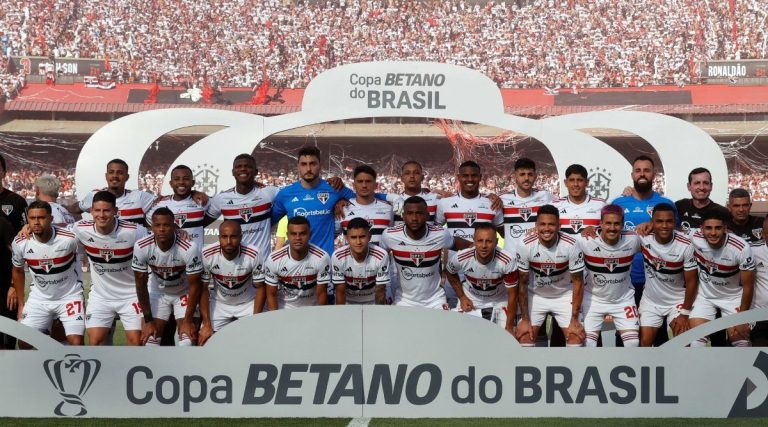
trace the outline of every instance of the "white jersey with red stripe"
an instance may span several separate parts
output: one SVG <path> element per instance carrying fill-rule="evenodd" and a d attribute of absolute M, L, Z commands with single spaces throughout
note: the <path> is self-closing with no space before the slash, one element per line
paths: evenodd
<path fill-rule="evenodd" d="M 584 255 L 586 271 L 585 290 L 593 296 L 593 300 L 603 303 L 617 303 L 633 296 L 634 290 L 630 278 L 630 272 L 633 258 L 640 249 L 641 243 L 639 237 L 634 232 L 622 231 L 618 242 L 614 245 L 610 245 L 602 240 L 600 236 L 593 239 L 578 239 L 580 247 Z"/>
<path fill-rule="evenodd" d="M 376 245 L 370 244 L 364 261 L 358 262 L 354 257 L 348 245 L 338 248 L 331 257 L 332 279 L 334 286 L 346 285 L 346 300 L 348 304 L 375 304 L 375 286 L 387 286 L 390 282 L 389 257 L 386 251 Z"/>
<path fill-rule="evenodd" d="M 207 206 L 201 206 L 190 196 L 182 200 L 176 200 L 171 196 L 164 196 L 155 202 L 146 216 L 146 222 L 150 227 L 152 224 L 152 215 L 158 208 L 165 207 L 171 210 L 174 215 L 174 222 L 179 228 L 183 229 L 188 233 L 191 240 L 201 249 L 204 244 L 204 219 Z"/>
<path fill-rule="evenodd" d="M 477 258 L 475 248 L 468 248 L 454 253 L 446 265 L 446 269 L 449 273 L 458 274 L 463 273 L 462 287 L 466 296 L 470 299 L 476 309 L 492 308 L 498 304 L 506 302 L 508 298 L 506 289 L 516 287 L 518 283 L 518 271 L 515 257 L 511 254 L 498 248 L 494 252 L 493 258 L 486 264 L 481 263 Z"/>
<path fill-rule="evenodd" d="M 51 205 L 53 220 L 53 224 L 67 229 L 71 229 L 73 225 L 76 221 L 70 212 L 65 208 L 61 205 L 55 202 L 49 202 L 50 207 Z"/>
<path fill-rule="evenodd" d="M 599 226 L 601 217 L 600 211 L 606 204 L 604 199 L 592 197 L 587 195 L 585 201 L 579 204 L 573 203 L 568 196 L 560 198 L 554 201 L 554 206 L 559 209 L 560 225 L 560 230 L 568 234 L 580 234 L 583 228 L 591 226 L 595 227 Z"/>
<path fill-rule="evenodd" d="M 379 246 L 391 252 L 400 286 L 395 291 L 394 304 L 431 307 L 438 303 L 446 304 L 446 297 L 442 287 L 441 268 L 441 258 L 442 250 L 452 248 L 454 240 L 447 229 L 433 225 L 426 225 L 426 233 L 421 239 L 415 240 L 408 236 L 404 225 L 388 228 L 383 235 Z"/>
<path fill-rule="evenodd" d="M 123 220 L 117 220 L 112 231 L 106 235 L 99 233 L 96 229 L 93 221 L 83 220 L 77 222 L 73 228 L 73 232 L 83 247 L 90 263 L 92 284 L 89 293 L 98 295 L 107 301 L 128 300 L 136 300 L 135 278 L 131 266 L 134 246 L 137 241 L 146 236 L 146 229 L 134 223 Z"/>
<path fill-rule="evenodd" d="M 768 245 L 767 247 L 764 239 L 751 245 L 751 249 L 755 260 L 755 275 L 753 301 L 752 302 L 751 308 L 761 308 L 768 307 Z"/>
<path fill-rule="evenodd" d="M 261 258 L 256 248 L 244 245 L 240 246 L 238 253 L 233 260 L 228 260 L 221 251 L 220 243 L 215 243 L 205 247 L 202 252 L 203 258 L 203 267 L 202 280 L 207 283 L 215 284 L 215 299 L 226 304 L 235 305 L 254 301 L 256 293 L 255 283 L 264 282 L 263 270 Z"/>
<path fill-rule="evenodd" d="M 145 224 L 145 215 L 150 209 L 155 199 L 152 194 L 139 190 L 131 190 L 125 189 L 123 194 L 116 199 L 116 205 L 120 219 L 126 220 L 140 224 Z M 95 194 L 100 191 L 107 191 L 107 188 L 90 191 L 79 203 L 80 209 L 85 212 L 90 212 Z"/>
<path fill-rule="evenodd" d="M 716 249 L 712 248 L 706 240 L 701 231 L 696 231 L 691 239 L 695 249 L 695 256 L 699 271 L 699 285 L 698 292 L 700 296 L 709 299 L 726 299 L 735 297 L 741 294 L 742 288 L 740 284 L 740 271 L 751 271 L 755 269 L 755 262 L 749 244 L 744 240 L 731 233 L 726 233 L 724 245 Z"/>
<path fill-rule="evenodd" d="M 240 194 L 233 188 L 217 194 L 210 200 L 206 215 L 213 218 L 221 216 L 227 220 L 232 220 L 240 224 L 242 232 L 242 244 L 257 248 L 260 254 L 265 257 L 271 253 L 271 215 L 273 201 L 278 191 L 278 187 L 266 186 L 262 188 L 256 186 L 247 194 Z"/>
<path fill-rule="evenodd" d="M 170 249 L 163 252 L 156 243 L 154 235 L 150 235 L 137 241 L 134 247 L 134 254 L 132 265 L 133 271 L 153 273 L 149 276 L 149 289 L 151 293 L 162 293 L 173 296 L 184 295 L 188 293 L 188 282 L 186 276 L 202 273 L 202 258 L 199 248 L 193 243 L 187 242 L 176 237 Z"/>
<path fill-rule="evenodd" d="M 330 259 L 327 253 L 317 246 L 311 244 L 306 256 L 300 260 L 294 259 L 290 253 L 290 245 L 287 245 L 272 253 L 264 263 L 264 277 L 266 285 L 278 287 L 279 309 L 287 308 L 291 309 L 317 305 L 316 289 L 319 285 L 324 293 L 330 281 Z"/>
<path fill-rule="evenodd" d="M 374 202 L 366 205 L 360 204 L 354 200 L 349 200 L 349 204 L 343 208 L 344 216 L 340 224 L 341 228 L 346 235 L 347 226 L 350 220 L 354 218 L 359 217 L 366 219 L 371 227 L 371 242 L 375 244 L 379 243 L 382 234 L 385 229 L 393 225 L 393 211 L 392 206 L 387 203 L 374 199 Z"/>
<path fill-rule="evenodd" d="M 532 190 L 531 195 L 527 197 L 521 197 L 515 191 L 504 194 L 500 197 L 503 202 L 504 242 L 504 249 L 512 253 L 514 251 L 518 241 L 525 235 L 527 231 L 534 227 L 537 217 L 537 213 L 540 206 L 552 203 L 553 197 L 551 193 L 546 191 Z"/>
<path fill-rule="evenodd" d="M 642 297 L 655 305 L 672 306 L 682 303 L 685 295 L 685 286 L 684 271 L 696 270 L 697 266 L 694 256 L 694 249 L 690 240 L 682 233 L 675 231 L 672 240 L 665 244 L 659 243 L 653 234 L 641 237 L 642 245 L 641 249 L 643 257 L 646 281 Z"/>
<path fill-rule="evenodd" d="M 582 272 L 584 268 L 584 257 L 579 245 L 574 237 L 559 231 L 557 240 L 551 248 L 543 245 L 537 236 L 526 236 L 517 247 L 517 264 L 520 272 L 529 272 L 529 280 L 528 287 L 530 294 L 553 299 L 558 298 L 572 291 L 571 274 Z"/>
<path fill-rule="evenodd" d="M 405 193 L 391 193 L 386 196 L 389 203 L 393 205 L 394 221 L 393 226 L 401 225 L 403 222 L 402 214 L 404 201 L 412 196 Z M 426 201 L 429 215 L 428 222 L 430 224 L 434 224 L 438 201 L 440 196 L 438 194 L 429 192 L 423 189 L 422 188 L 421 193 L 417 195 Z"/>
<path fill-rule="evenodd" d="M 439 200 L 435 222 L 440 225 L 445 224 L 452 235 L 469 241 L 473 241 L 474 231 L 473 226 L 477 223 L 490 223 L 495 226 L 499 226 L 503 224 L 503 214 L 501 210 L 494 210 L 491 208 L 492 202 L 486 196 L 482 195 L 472 198 L 466 198 L 457 193 L 457 195 Z"/>
<path fill-rule="evenodd" d="M 27 238 L 17 237 L 12 244 L 12 262 L 15 267 L 23 268 L 26 263 L 32 276 L 32 283 L 29 296 L 29 301 L 56 302 L 73 296 L 82 295 L 83 288 L 81 279 L 77 271 L 79 265 L 77 256 L 78 246 L 77 239 L 73 233 L 63 228 L 53 226 L 53 233 L 50 239 L 45 243 L 39 242 L 33 234 Z"/>

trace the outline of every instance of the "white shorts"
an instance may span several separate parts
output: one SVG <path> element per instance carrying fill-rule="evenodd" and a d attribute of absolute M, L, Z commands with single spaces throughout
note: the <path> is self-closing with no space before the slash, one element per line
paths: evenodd
<path fill-rule="evenodd" d="M 137 298 L 122 300 L 108 300 L 104 299 L 95 293 L 90 293 L 86 313 L 86 328 L 111 328 L 115 317 L 119 316 L 125 330 L 134 331 L 141 330 L 142 310 Z"/>
<path fill-rule="evenodd" d="M 481 309 L 476 309 L 468 313 L 464 312 L 458 307 L 450 310 L 452 311 L 468 314 L 472 316 L 480 317 L 488 320 L 493 323 L 505 328 L 507 320 L 507 302 L 493 304 L 493 307 L 488 307 Z"/>
<path fill-rule="evenodd" d="M 634 299 L 634 295 L 631 295 L 620 302 L 610 303 L 595 300 L 590 292 L 584 292 L 584 296 L 582 306 L 583 319 L 584 327 L 586 332 L 601 331 L 605 316 L 608 315 L 612 316 L 615 327 L 618 331 L 629 330 L 639 330 L 639 321 L 638 311 Z"/>
<path fill-rule="evenodd" d="M 173 313 L 176 319 L 180 320 L 184 318 L 186 314 L 188 296 L 187 294 L 177 295 L 168 295 L 160 292 L 156 293 L 150 292 L 149 297 L 153 317 L 162 320 L 167 321 L 170 317 L 171 313 Z"/>
<path fill-rule="evenodd" d="M 225 326 L 234 321 L 241 318 L 251 316 L 254 314 L 254 301 L 249 301 L 235 305 L 226 303 L 212 298 L 209 303 L 209 309 L 213 331 L 218 331 Z"/>
<path fill-rule="evenodd" d="M 729 315 L 736 314 L 739 310 L 741 303 L 741 294 L 728 298 L 710 299 L 697 294 L 689 318 L 701 318 L 714 321 L 717 309 L 720 309 L 723 317 Z"/>
<path fill-rule="evenodd" d="M 59 301 L 44 301 L 30 300 L 25 303 L 22 314 L 21 324 L 34 328 L 44 333 L 49 333 L 54 319 L 58 319 L 62 322 L 66 335 L 83 335 L 85 328 L 85 309 L 82 294 L 65 298 Z"/>
<path fill-rule="evenodd" d="M 425 308 L 446 310 L 450 310 L 446 300 L 444 299 L 436 299 L 430 302 L 420 304 L 412 302 L 408 300 L 402 299 L 395 301 L 394 306 L 415 307 L 420 307 Z"/>
<path fill-rule="evenodd" d="M 572 311 L 572 301 L 573 299 L 572 292 L 568 292 L 562 296 L 553 298 L 540 296 L 535 294 L 528 294 L 528 303 L 530 315 L 530 321 L 532 326 L 541 326 L 545 321 L 547 314 L 552 314 L 561 328 L 570 326 Z"/>
<path fill-rule="evenodd" d="M 662 326 L 664 319 L 666 319 L 668 326 L 679 314 L 679 309 L 682 308 L 682 300 L 680 303 L 672 305 L 660 305 L 643 298 L 640 303 L 639 310 L 641 327 L 651 327 L 658 328 Z"/>

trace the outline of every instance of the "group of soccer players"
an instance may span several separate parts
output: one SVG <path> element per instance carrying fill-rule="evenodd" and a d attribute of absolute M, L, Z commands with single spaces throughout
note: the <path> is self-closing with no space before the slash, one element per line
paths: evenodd
<path fill-rule="evenodd" d="M 415 160 L 403 164 L 401 194 L 376 193 L 376 170 L 364 164 L 353 171 L 353 190 L 345 187 L 339 178 L 321 179 L 320 150 L 304 146 L 297 155 L 298 181 L 281 189 L 256 182 L 256 159 L 247 153 L 235 157 L 232 169 L 236 187 L 209 197 L 195 190 L 192 169 L 181 164 L 170 172 L 171 195 L 159 197 L 126 188 L 128 165 L 118 158 L 107 163 L 107 188 L 93 191 L 68 210 L 74 213 L 89 212 L 92 219 L 75 221 L 43 191 L 26 209 L 26 224 L 12 241 L 12 286 L 6 303 L 21 323 L 47 333 L 58 318 L 69 344 L 108 344 L 117 317 L 123 324 L 128 345 L 160 345 L 173 317 L 178 325 L 172 336 L 177 345 L 200 345 L 232 321 L 266 311 L 332 304 L 389 304 L 457 311 L 484 318 L 506 329 L 525 347 L 544 342 L 571 347 L 599 345 L 605 320 L 614 322 L 620 346 L 650 346 L 664 341 L 668 326 L 676 335 L 712 319 L 768 305 L 768 262 L 763 219 L 752 216 L 750 194 L 740 188 L 731 192 L 727 208 L 710 201 L 711 175 L 704 167 L 692 170 L 688 185 L 692 198 L 673 203 L 652 190 L 655 167 L 651 158 L 642 155 L 632 162 L 632 186 L 610 203 L 587 194 L 588 172 L 581 164 L 570 165 L 562 178 L 568 195 L 559 198 L 534 188 L 536 169 L 534 162 L 523 157 L 514 164 L 515 190 L 504 195 L 481 194 L 481 166 L 470 160 L 458 166 L 456 194 L 445 194 L 422 188 L 424 170 Z M 766 324 L 731 326 L 724 339 L 733 346 L 766 345 Z M 287 245 L 272 248 L 272 234 L 281 217 L 288 216 Z M 78 256 L 83 252 L 90 262 L 91 286 L 86 305 Z M 221 218 L 217 242 L 203 247 L 204 228 Z M 29 296 L 25 298 L 25 266 L 32 278 Z M 334 245 L 336 235 L 343 235 L 344 244 Z M 690 345 L 707 346 L 706 337 Z"/>

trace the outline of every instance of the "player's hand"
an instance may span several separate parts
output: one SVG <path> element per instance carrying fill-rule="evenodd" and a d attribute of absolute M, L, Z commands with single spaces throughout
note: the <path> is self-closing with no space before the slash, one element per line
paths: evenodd
<path fill-rule="evenodd" d="M 187 242 L 191 242 L 192 240 L 191 236 L 189 234 L 186 230 L 182 229 L 177 229 L 176 231 L 176 235 L 182 240 Z"/>
<path fill-rule="evenodd" d="M 625 187 L 621 194 L 623 196 L 635 196 L 638 194 L 637 193 L 633 186 L 629 186 Z"/>
<path fill-rule="evenodd" d="M 179 327 L 179 337 L 187 336 L 192 342 L 196 342 L 198 334 L 197 335 L 197 330 L 192 319 L 184 319 Z"/>
<path fill-rule="evenodd" d="M 20 231 L 18 232 L 17 237 L 20 237 L 25 239 L 29 238 L 32 234 L 29 224 L 24 224 Z"/>
<path fill-rule="evenodd" d="M 460 299 L 460 307 L 462 311 L 466 313 L 474 310 L 474 306 L 472 302 L 468 297 L 464 296 L 463 295 Z"/>
<path fill-rule="evenodd" d="M 160 335 L 155 321 L 145 322 L 142 328 L 141 337 L 141 345 L 146 345 L 150 338 L 156 338 Z"/>
<path fill-rule="evenodd" d="M 344 218 L 344 208 L 350 204 L 349 200 L 343 199 L 339 199 L 341 200 L 338 200 L 334 208 L 334 212 L 336 219 L 341 220 Z"/>
<path fill-rule="evenodd" d="M 202 347 L 207 341 L 214 333 L 211 324 L 207 322 L 203 322 L 199 331 L 198 344 Z"/>
<path fill-rule="evenodd" d="M 12 311 L 16 309 L 17 302 L 16 291 L 15 289 L 12 285 L 8 290 L 7 295 L 7 299 L 6 303 L 7 305 L 7 309 Z"/>
<path fill-rule="evenodd" d="M 538 231 L 536 227 L 532 227 L 526 231 L 525 236 L 527 237 L 532 236 L 537 237 L 538 235 Z"/>
<path fill-rule="evenodd" d="M 727 330 L 730 341 L 732 342 L 736 340 L 750 340 L 750 329 L 748 324 L 742 324 L 729 328 Z"/>
<path fill-rule="evenodd" d="M 519 342 L 523 338 L 527 338 L 533 342 L 535 337 L 533 335 L 533 329 L 531 325 L 530 320 L 524 319 L 519 322 L 517 326 L 516 337 Z"/>
<path fill-rule="evenodd" d="M 192 193 L 192 198 L 194 202 L 200 206 L 205 206 L 208 204 L 209 198 L 207 194 L 203 192 L 193 190 Z"/>
<path fill-rule="evenodd" d="M 583 229 L 581 233 L 581 237 L 588 239 L 593 239 L 597 237 L 598 235 L 596 231 L 596 227 L 592 226 L 588 226 Z"/>
<path fill-rule="evenodd" d="M 443 190 L 435 189 L 429 190 L 431 189 L 427 189 L 427 192 L 431 192 L 436 194 L 440 197 L 437 198 L 446 198 L 451 197 L 455 194 L 452 192 Z"/>
<path fill-rule="evenodd" d="M 671 321 L 669 325 L 673 332 L 673 336 L 677 336 L 689 330 L 689 316 L 685 315 L 679 315 Z"/>
<path fill-rule="evenodd" d="M 501 198 L 497 195 L 495 193 L 491 193 L 487 195 L 487 197 L 491 202 L 491 209 L 495 210 L 499 210 L 503 208 L 503 202 Z"/>
<path fill-rule="evenodd" d="M 570 323 L 566 330 L 568 336 L 573 335 L 577 337 L 579 341 L 583 343 L 586 337 L 585 330 L 583 324 L 576 319 L 577 318 L 572 318 Z"/>
<path fill-rule="evenodd" d="M 653 230 L 653 226 L 651 222 L 650 221 L 648 222 L 642 223 L 636 226 L 635 231 L 636 234 L 643 237 L 649 235 Z"/>
<path fill-rule="evenodd" d="M 327 179 L 326 180 L 332 188 L 336 191 L 340 191 L 345 186 L 343 181 L 340 177 L 336 176 L 334 176 Z"/>

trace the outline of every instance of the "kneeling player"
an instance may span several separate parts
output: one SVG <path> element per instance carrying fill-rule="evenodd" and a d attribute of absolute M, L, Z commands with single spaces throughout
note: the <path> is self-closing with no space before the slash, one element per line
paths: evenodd
<path fill-rule="evenodd" d="M 74 234 L 62 228 L 52 226 L 53 219 L 51 206 L 45 201 L 35 201 L 27 208 L 27 220 L 30 227 L 31 235 L 27 237 L 18 237 L 12 242 L 13 284 L 16 294 L 17 317 L 21 324 L 37 329 L 44 333 L 49 333 L 53 320 L 58 318 L 63 324 L 67 340 L 70 345 L 82 345 L 85 327 L 82 282 L 76 270 L 79 266 L 77 260 L 78 244 Z M 24 294 L 25 275 L 24 268 L 26 263 L 32 276 L 32 284 L 26 305 Z M 19 347 L 23 349 L 32 348 L 27 344 L 19 340 Z"/>
<path fill-rule="evenodd" d="M 466 313 L 477 312 L 482 317 L 510 330 L 507 313 L 516 313 L 517 309 L 518 279 L 517 265 L 513 255 L 497 247 L 497 238 L 496 229 L 492 223 L 476 223 L 473 238 L 474 246 L 460 251 L 453 254 L 446 267 L 448 280 L 458 297 L 460 310 Z M 463 275 L 464 281 L 459 275 Z"/>
<path fill-rule="evenodd" d="M 688 324 L 692 328 L 715 319 L 717 308 L 721 311 L 723 317 L 750 309 L 753 297 L 755 264 L 750 246 L 742 239 L 726 231 L 727 215 L 713 210 L 702 213 L 702 227 L 693 234 L 692 240 L 699 272 L 699 282 L 698 289 Z M 728 338 L 732 346 L 741 347 L 749 346 L 750 332 L 748 323 L 728 328 Z M 707 343 L 706 337 L 690 343 L 692 347 L 704 347 Z"/>
<path fill-rule="evenodd" d="M 563 329 L 567 347 L 580 347 L 584 341 L 585 333 L 579 318 L 583 296 L 583 279 L 584 261 L 582 252 L 574 237 L 560 231 L 559 210 L 550 204 L 539 207 L 535 225 L 536 235 L 528 236 L 521 241 L 518 248 L 517 261 L 520 272 L 520 305 L 521 319 L 518 325 L 517 336 L 519 341 L 523 346 L 532 347 L 535 339 L 548 314 L 554 316 L 558 325 L 569 325 Z"/>
<path fill-rule="evenodd" d="M 242 234 L 240 224 L 231 220 L 226 220 L 219 226 L 219 242 L 208 246 L 203 251 L 203 281 L 206 285 L 212 283 L 216 290 L 210 294 L 210 303 L 203 293 L 200 305 L 201 314 L 208 312 L 211 320 L 211 325 L 202 325 L 200 336 L 200 345 L 204 344 L 208 334 L 203 332 L 211 327 L 214 333 L 233 321 L 260 312 L 264 305 L 265 293 L 261 259 L 257 249 L 242 244 Z"/>
<path fill-rule="evenodd" d="M 196 246 L 177 237 L 173 213 L 167 207 L 157 208 L 152 217 L 152 235 L 139 240 L 135 245 L 132 266 L 135 275 L 137 295 L 142 308 L 145 322 L 141 337 L 142 343 L 146 345 L 160 345 L 163 331 L 172 311 L 176 319 L 184 319 L 178 326 L 180 347 L 192 345 L 196 339 L 197 332 L 192 319 L 199 302 L 202 291 L 201 276 L 202 267 L 201 254 Z M 204 324 L 211 325 L 206 313 L 202 314 Z M 147 274 L 151 269 L 152 275 Z"/>
<path fill-rule="evenodd" d="M 366 219 L 359 217 L 355 217 L 346 224 L 346 238 L 348 245 L 338 248 L 331 257 L 332 273 L 332 280 L 335 287 L 336 304 L 386 304 L 386 288 L 390 283 L 389 268 L 389 258 L 387 252 L 376 245 L 371 244 L 371 232 L 370 225 Z"/>
<path fill-rule="evenodd" d="M 289 244 L 271 254 L 264 263 L 264 271 L 267 295 L 267 306 L 270 311 L 286 308 L 292 309 L 306 306 L 327 305 L 327 287 L 330 282 L 330 260 L 326 252 L 309 242 L 310 236 L 310 225 L 308 220 L 301 216 L 296 216 L 288 220 L 287 236 Z"/>
<path fill-rule="evenodd" d="M 640 320 L 640 336 L 641 346 L 648 347 L 653 345 L 657 333 L 665 318 L 676 336 L 688 330 L 689 317 L 695 296 L 698 277 L 692 242 L 681 233 L 675 231 L 675 213 L 671 204 L 659 203 L 653 209 L 651 220 L 654 233 L 642 237 L 642 251 L 646 281 L 645 287 L 639 308 Z"/>

